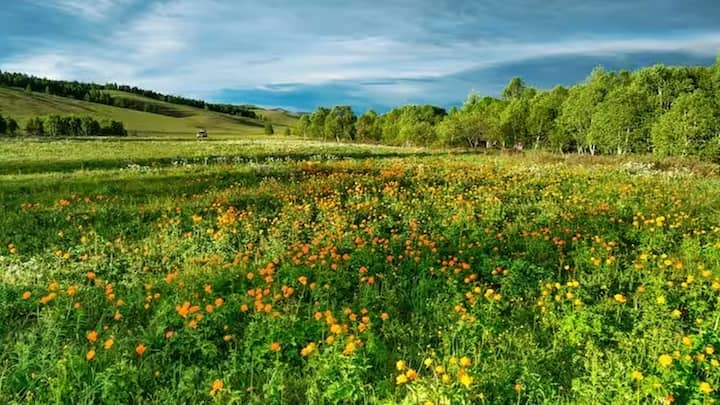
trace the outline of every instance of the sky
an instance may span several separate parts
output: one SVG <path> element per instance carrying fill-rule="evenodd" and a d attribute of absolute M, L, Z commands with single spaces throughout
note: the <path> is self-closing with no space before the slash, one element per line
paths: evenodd
<path fill-rule="evenodd" d="M 432 104 L 446 107 L 461 104 L 470 91 L 495 96 L 513 76 L 521 76 L 529 85 L 544 88 L 581 82 L 596 65 L 612 70 L 637 68 L 658 63 L 673 65 L 711 65 L 720 51 L 720 0 L 505 0 L 501 1 L 429 0 L 265 0 L 261 1 L 229 0 L 4 0 L 0 12 L 0 70 L 23 72 L 56 79 L 123 83 L 158 91 L 217 102 L 246 103 L 308 112 L 321 105 L 351 104 L 358 112 L 371 108 L 381 111 L 403 104 Z"/>

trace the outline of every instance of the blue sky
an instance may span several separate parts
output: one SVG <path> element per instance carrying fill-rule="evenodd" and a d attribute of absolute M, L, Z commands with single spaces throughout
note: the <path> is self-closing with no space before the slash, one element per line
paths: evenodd
<path fill-rule="evenodd" d="M 370 108 L 381 110 L 404 103 L 428 103 L 445 106 L 460 104 L 471 89 L 485 95 L 497 95 L 507 81 L 517 74 L 533 85 L 544 88 L 581 81 L 595 65 L 613 69 L 631 69 L 655 63 L 678 65 L 712 64 L 720 50 L 720 0 L 515 0 L 491 1 L 434 0 L 334 1 L 267 0 L 254 2 L 239 0 L 15 0 L 3 2 L 0 13 L 0 69 L 56 78 L 101 82 L 113 81 L 185 96 L 225 102 L 250 103 L 308 111 L 319 105 L 350 104 L 360 111 Z"/>

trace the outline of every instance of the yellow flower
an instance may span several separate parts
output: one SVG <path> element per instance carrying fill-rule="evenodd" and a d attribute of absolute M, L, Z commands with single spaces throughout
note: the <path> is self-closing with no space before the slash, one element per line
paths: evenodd
<path fill-rule="evenodd" d="M 689 347 L 690 346 L 692 345 L 692 338 L 688 336 L 684 336 L 682 339 L 682 344 Z"/>
<path fill-rule="evenodd" d="M 644 375 L 642 373 L 642 372 L 636 370 L 632 372 L 632 379 L 636 381 L 641 381 L 644 377 Z"/>
<path fill-rule="evenodd" d="M 114 343 L 114 340 L 111 338 L 105 341 L 103 345 L 104 349 L 107 350 L 111 349 Z"/>
<path fill-rule="evenodd" d="M 463 370 L 462 370 L 458 373 L 459 375 L 459 382 L 467 388 L 473 383 L 473 379 L 468 373 Z"/>
<path fill-rule="evenodd" d="M 714 347 L 712 346 L 706 346 L 705 349 L 706 354 L 711 355 L 714 353 Z"/>
<path fill-rule="evenodd" d="M 656 300 L 657 303 L 661 305 L 667 304 L 666 303 L 666 297 L 664 296 L 658 296 Z"/>
<path fill-rule="evenodd" d="M 313 342 L 311 342 L 305 347 L 301 350 L 301 355 L 302 357 L 306 357 L 308 356 L 314 352 L 316 348 L 316 344 Z"/>
<path fill-rule="evenodd" d="M 433 359 L 429 358 L 426 358 L 423 363 L 426 367 L 430 367 L 433 363 Z"/>
<path fill-rule="evenodd" d="M 210 391 L 210 395 L 214 396 L 218 392 L 224 389 L 224 384 L 221 379 L 217 379 L 212 382 L 212 383 Z"/>
<path fill-rule="evenodd" d="M 86 360 L 88 361 L 92 361 L 95 357 L 96 353 L 94 349 L 92 349 L 88 351 L 86 355 Z"/>
<path fill-rule="evenodd" d="M 668 367 L 672 364 L 673 360 L 673 359 L 670 355 L 666 354 L 664 354 L 660 356 L 658 360 L 660 365 L 663 367 Z"/>
<path fill-rule="evenodd" d="M 396 368 L 398 371 L 402 371 L 406 369 L 407 365 L 405 361 L 403 360 L 398 360 L 396 363 Z"/>
<path fill-rule="evenodd" d="M 627 302 L 627 298 L 622 294 L 615 294 L 614 296 L 614 300 L 619 303 L 623 304 Z"/>
<path fill-rule="evenodd" d="M 400 374 L 396 377 L 396 381 L 397 385 L 401 385 L 406 383 L 408 382 L 408 378 L 403 374 Z"/>
<path fill-rule="evenodd" d="M 441 374 L 445 373 L 445 367 L 443 365 L 439 365 L 435 367 L 435 371 L 437 374 Z"/>
<path fill-rule="evenodd" d="M 348 342 L 345 347 L 343 351 L 344 356 L 345 355 L 349 355 L 353 354 L 356 349 L 356 344 L 353 342 Z"/>
<path fill-rule="evenodd" d="M 705 394 L 709 394 L 714 391 L 710 384 L 706 382 L 701 382 L 699 386 L 699 390 L 703 393 Z"/>
<path fill-rule="evenodd" d="M 459 361 L 460 366 L 465 367 L 470 367 L 472 363 L 471 359 L 465 356 L 463 356 Z"/>

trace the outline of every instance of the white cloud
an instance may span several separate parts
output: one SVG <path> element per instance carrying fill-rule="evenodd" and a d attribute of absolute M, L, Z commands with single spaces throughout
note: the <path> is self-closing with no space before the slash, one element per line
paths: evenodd
<path fill-rule="evenodd" d="M 92 38 L 85 43 L 56 41 L 47 49 L 34 49 L 25 54 L 16 54 L 0 60 L 0 68 L 56 78 L 121 82 L 184 95 L 205 94 L 225 88 L 251 88 L 280 83 L 319 84 L 335 81 L 357 81 L 393 78 L 406 79 L 442 78 L 465 71 L 536 58 L 567 55 L 610 54 L 653 51 L 683 51 L 714 55 L 720 47 L 720 32 L 677 36 L 670 39 L 637 36 L 630 39 L 614 39 L 599 35 L 585 38 L 561 37 L 550 39 L 522 40 L 488 36 L 484 39 L 443 36 L 422 25 L 428 16 L 419 16 L 423 6 L 392 4 L 391 10 L 364 5 L 360 6 L 311 3 L 300 6 L 272 2 L 254 3 L 214 0 L 171 0 L 144 7 L 141 13 L 108 28 L 105 36 Z M 104 19 L 123 9 L 132 0 L 50 0 L 46 3 L 64 12 L 78 14 L 93 20 Z M 381 90 L 393 98 L 408 98 L 426 91 L 424 84 L 405 81 L 368 89 L 368 93 L 378 97 Z"/>

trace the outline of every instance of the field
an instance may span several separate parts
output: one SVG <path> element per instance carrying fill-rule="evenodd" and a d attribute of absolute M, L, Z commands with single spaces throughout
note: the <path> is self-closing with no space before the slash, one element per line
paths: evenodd
<path fill-rule="evenodd" d="M 23 126 L 26 120 L 33 117 L 53 114 L 66 115 L 91 116 L 97 119 L 111 119 L 123 122 L 130 135 L 146 137 L 157 137 L 181 139 L 193 138 L 198 128 L 206 128 L 211 138 L 237 138 L 237 136 L 263 135 L 263 120 L 228 115 L 182 105 L 172 104 L 120 91 L 107 91 L 111 96 L 141 101 L 153 105 L 159 106 L 164 114 L 151 113 L 44 94 L 0 86 L 0 114 L 15 118 Z M 257 109 L 255 113 L 267 116 L 273 123 L 276 133 L 282 134 L 285 128 L 293 125 L 297 118 L 282 111 Z"/>
<path fill-rule="evenodd" d="M 4 403 L 213 403 L 548 404 L 713 403 L 720 388 L 720 307 L 720 179 L 716 165 L 635 157 L 613 158 L 528 154 L 507 156 L 307 142 L 252 140 L 211 142 L 125 141 L 4 142 L 0 147 L 0 394 Z"/>

